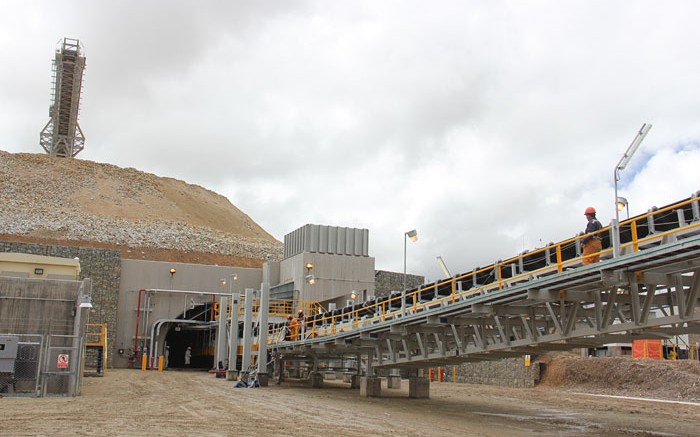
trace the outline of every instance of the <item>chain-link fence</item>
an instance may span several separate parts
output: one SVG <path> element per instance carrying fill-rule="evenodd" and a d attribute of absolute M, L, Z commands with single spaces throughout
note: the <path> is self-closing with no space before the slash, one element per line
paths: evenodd
<path fill-rule="evenodd" d="M 42 395 L 65 395 L 74 396 L 79 394 L 80 389 L 82 351 L 83 342 L 79 336 L 63 335 L 49 335 L 42 381 Z"/>
<path fill-rule="evenodd" d="M 57 335 L 0 334 L 0 392 L 4 396 L 40 396 L 54 395 L 73 396 L 79 394 L 80 390 L 83 342 L 79 336 Z"/>
<path fill-rule="evenodd" d="M 44 342 L 43 336 L 39 335 L 19 334 L 15 335 L 3 333 L 0 337 L 0 392 L 16 396 L 39 396 L 40 366 Z"/>

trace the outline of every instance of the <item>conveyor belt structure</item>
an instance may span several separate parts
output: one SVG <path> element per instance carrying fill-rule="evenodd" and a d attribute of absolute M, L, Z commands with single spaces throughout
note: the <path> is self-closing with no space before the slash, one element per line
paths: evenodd
<path fill-rule="evenodd" d="M 611 226 L 598 231 L 603 243 L 600 263 L 582 266 L 581 235 L 424 286 L 363 303 L 309 317 L 300 338 L 295 341 L 284 341 L 281 324 L 273 325 L 268 333 L 269 350 L 281 360 L 317 362 L 355 356 L 375 368 L 423 368 L 562 350 L 600 346 L 609 343 L 630 342 L 636 339 L 659 339 L 687 333 L 700 333 L 700 209 L 699 192 L 691 197 L 620 222 L 620 256 L 613 257 Z"/>

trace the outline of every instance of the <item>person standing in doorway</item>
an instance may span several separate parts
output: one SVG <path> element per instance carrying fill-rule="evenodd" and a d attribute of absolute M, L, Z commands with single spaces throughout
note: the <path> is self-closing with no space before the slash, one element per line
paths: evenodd
<path fill-rule="evenodd" d="M 588 222 L 584 233 L 587 235 L 582 239 L 583 251 L 583 257 L 582 262 L 584 266 L 595 263 L 600 262 L 600 253 L 602 249 L 602 241 L 600 236 L 598 233 L 603 227 L 596 217 L 596 210 L 592 207 L 587 207 L 584 213 Z"/>
<path fill-rule="evenodd" d="M 191 354 L 192 356 L 191 348 L 189 345 L 185 351 L 184 362 L 185 367 L 190 367 L 191 363 Z"/>
<path fill-rule="evenodd" d="M 169 358 L 170 350 L 169 345 L 166 345 L 164 353 L 164 368 L 167 369 L 169 365 Z"/>

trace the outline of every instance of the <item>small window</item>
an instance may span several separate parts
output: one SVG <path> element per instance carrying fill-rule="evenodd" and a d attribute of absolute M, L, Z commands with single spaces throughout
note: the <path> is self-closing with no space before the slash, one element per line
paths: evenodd
<path fill-rule="evenodd" d="M 44 273 L 44 269 L 42 268 L 35 268 L 34 270 L 34 274 L 37 275 L 43 275 Z"/>

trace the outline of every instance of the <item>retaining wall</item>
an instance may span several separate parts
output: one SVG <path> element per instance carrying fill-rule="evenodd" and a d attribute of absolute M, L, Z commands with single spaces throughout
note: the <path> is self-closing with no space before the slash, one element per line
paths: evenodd
<path fill-rule="evenodd" d="M 487 361 L 466 363 L 456 367 L 457 371 L 456 374 L 458 383 L 481 384 L 525 388 L 534 387 L 539 380 L 540 374 L 540 364 L 532 361 L 529 367 L 524 366 L 525 359 L 524 358 L 511 358 L 494 361 Z M 445 381 L 451 382 L 453 378 L 452 367 L 446 369 Z"/>

